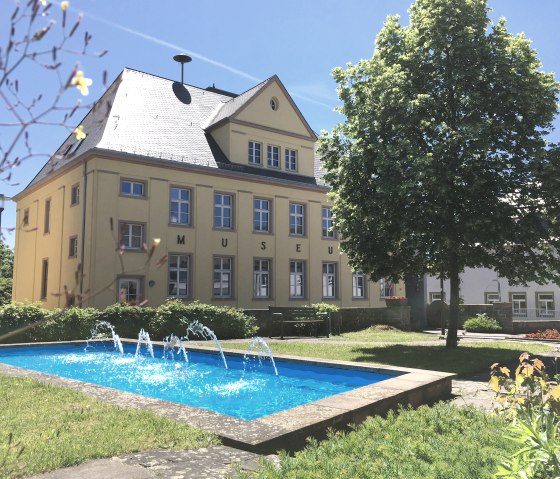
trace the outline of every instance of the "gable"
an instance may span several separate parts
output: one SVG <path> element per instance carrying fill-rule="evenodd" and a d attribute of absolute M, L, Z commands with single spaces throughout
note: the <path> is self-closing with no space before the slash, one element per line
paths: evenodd
<path fill-rule="evenodd" d="M 236 114 L 230 119 L 234 122 L 240 122 L 247 123 L 253 126 L 259 126 L 293 134 L 313 141 L 317 138 L 279 81 L 274 77 L 269 83 Z M 276 106 L 276 110 L 272 109 L 270 101 L 274 99 Z"/>

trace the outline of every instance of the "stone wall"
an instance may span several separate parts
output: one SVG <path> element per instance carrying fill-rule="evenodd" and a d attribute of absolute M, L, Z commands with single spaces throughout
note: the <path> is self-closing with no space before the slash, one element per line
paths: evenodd
<path fill-rule="evenodd" d="M 343 332 L 355 331 L 364 329 L 375 324 L 387 324 L 403 330 L 420 330 L 420 325 L 419 321 L 414 321 L 411 317 L 411 310 L 410 306 L 398 306 L 396 307 L 374 308 L 341 308 L 338 313 L 334 314 L 331 320 L 333 334 L 339 334 Z M 259 328 L 259 335 L 267 337 L 271 335 L 278 335 L 278 328 L 271 329 L 270 319 L 268 309 L 260 310 L 251 309 L 244 312 L 255 317 Z M 286 334 L 300 335 L 297 331 L 287 331 Z"/>

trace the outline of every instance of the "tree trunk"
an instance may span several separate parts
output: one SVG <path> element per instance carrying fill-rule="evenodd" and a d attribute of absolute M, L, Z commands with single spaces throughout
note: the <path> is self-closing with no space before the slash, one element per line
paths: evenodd
<path fill-rule="evenodd" d="M 459 305 L 459 295 L 460 285 L 459 270 L 456 256 L 452 255 L 450 259 L 449 280 L 450 278 L 450 294 L 449 317 L 449 322 L 446 343 L 446 348 L 456 348 L 458 344 L 458 327 Z"/>

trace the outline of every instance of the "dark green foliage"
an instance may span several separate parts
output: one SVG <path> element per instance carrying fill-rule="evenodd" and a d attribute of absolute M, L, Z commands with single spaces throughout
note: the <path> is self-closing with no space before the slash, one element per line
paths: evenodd
<path fill-rule="evenodd" d="M 475 479 L 490 478 L 503 454 L 512 451 L 512 446 L 503 436 L 504 421 L 500 418 L 490 416 L 472 407 L 459 407 L 446 403 L 439 403 L 432 407 L 422 406 L 416 410 L 404 409 L 398 413 L 390 413 L 386 419 L 377 416 L 369 419 L 350 433 L 331 433 L 327 440 L 320 443 L 312 441 L 306 449 L 292 457 L 282 456 L 279 467 L 269 464 L 256 476 L 262 478 L 304 479 L 335 478 L 448 479 Z"/>
<path fill-rule="evenodd" d="M 99 319 L 111 323 L 121 338 L 137 338 L 139 331 L 143 328 L 151 333 L 149 325 L 156 312 L 155 308 L 135 306 L 117 303 L 107 307 L 107 308 L 99 313 Z M 155 337 L 153 339 L 161 339 L 163 338 Z"/>
<path fill-rule="evenodd" d="M 483 313 L 481 314 L 477 314 L 476 316 L 465 321 L 463 328 L 464 330 L 469 332 L 486 333 L 496 333 L 502 331 L 502 327 L 497 320 L 488 316 L 487 314 Z"/>
<path fill-rule="evenodd" d="M 30 324 L 42 321 L 49 317 L 53 312 L 42 308 L 41 305 L 34 303 L 10 303 L 0 308 L 0 335 L 7 333 Z M 15 336 L 10 337 L 7 341 L 11 343 L 18 342 L 33 341 L 33 328 L 23 331 Z"/>
<path fill-rule="evenodd" d="M 162 337 L 173 333 L 179 336 L 185 335 L 187 327 L 190 323 L 197 321 L 214 331 L 218 339 L 228 339 L 249 337 L 257 333 L 256 321 L 254 317 L 245 314 L 243 310 L 224 306 L 218 306 L 195 302 L 186 304 L 178 300 L 170 300 L 159 307 L 151 325 L 154 333 Z"/>
<path fill-rule="evenodd" d="M 13 279 L 10 277 L 2 277 L 0 280 L 0 306 L 8 304 L 12 301 L 12 297 Z"/>
<path fill-rule="evenodd" d="M 97 321 L 107 321 L 112 324 L 121 338 L 130 338 L 135 339 L 142 328 L 149 332 L 152 340 L 161 340 L 172 333 L 182 337 L 186 334 L 188 325 L 196 320 L 214 331 L 219 339 L 245 338 L 255 335 L 257 331 L 256 321 L 254 317 L 245 314 L 243 310 L 222 306 L 209 305 L 196 302 L 188 304 L 175 300 L 169 300 L 157 309 L 123 304 L 114 304 L 101 311 L 91 308 L 75 308 L 51 311 L 44 309 L 38 304 L 13 303 L 0 308 L 0 335 L 34 323 L 39 324 L 3 341 L 10 343 L 19 342 L 80 340 L 88 338 L 92 329 Z"/>
<path fill-rule="evenodd" d="M 387 276 L 395 280 L 428 274 L 450 278 L 451 288 L 448 346 L 456 346 L 459 303 L 459 274 L 467 267 L 490 267 L 513 282 L 560 280 L 557 260 L 560 247 L 560 154 L 557 147 L 545 142 L 557 110 L 558 85 L 552 74 L 543 72 L 537 55 L 524 35 L 510 35 L 503 20 L 491 26 L 486 0 L 418 0 L 411 6 L 409 26 L 401 26 L 398 17 L 389 17 L 378 36 L 373 58 L 333 71 L 343 104 L 339 110 L 347 119 L 328 136 L 323 136 L 320 151 L 328 171 L 326 178 L 333 188 L 335 225 L 342 238 L 341 246 L 355 269 L 369 274 L 374 281 Z"/>

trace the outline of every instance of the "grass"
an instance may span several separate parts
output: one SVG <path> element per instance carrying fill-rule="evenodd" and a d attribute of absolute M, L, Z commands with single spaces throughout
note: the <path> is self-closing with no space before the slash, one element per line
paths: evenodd
<path fill-rule="evenodd" d="M 524 351 L 534 354 L 550 351 L 552 347 L 547 345 L 498 341 L 489 342 L 466 343 L 454 349 L 448 349 L 443 345 L 372 344 L 372 345 L 339 344 L 331 342 L 268 341 L 269 345 L 273 354 L 284 354 L 338 360 L 375 363 L 456 373 L 461 376 L 467 376 L 489 370 L 490 365 L 496 362 L 508 362 L 515 359 Z M 246 345 L 242 343 L 229 343 L 224 347 L 232 349 L 245 349 Z"/>
<path fill-rule="evenodd" d="M 439 403 L 432 407 L 423 406 L 415 410 L 406 409 L 398 413 L 390 413 L 387 418 L 372 417 L 349 433 L 338 432 L 330 434 L 328 439 L 320 443 L 314 442 L 293 457 L 282 455 L 279 466 L 268 464 L 253 476 L 265 479 L 380 478 L 403 479 L 474 479 L 491 478 L 501 458 L 512 453 L 516 445 L 503 436 L 504 423 L 501 418 L 488 415 L 472 407 L 459 407 L 446 403 Z"/>
<path fill-rule="evenodd" d="M 168 419 L 149 412 L 112 406 L 72 390 L 45 384 L 29 379 L 0 376 L 0 478 L 16 478 L 77 464 L 90 459 L 106 457 L 131 452 L 159 448 L 185 449 L 203 447 L 219 443 L 217 437 L 190 426 L 178 424 Z M 8 441 L 11 434 L 12 440 L 11 446 Z M 17 457 L 22 446 L 24 451 Z"/>
<path fill-rule="evenodd" d="M 375 325 L 360 331 L 343 333 L 341 335 L 331 336 L 331 340 L 336 341 L 345 340 L 371 342 L 397 342 L 402 343 L 406 342 L 427 341 L 438 341 L 438 335 L 425 333 L 402 331 L 394 327 L 383 325 Z"/>

